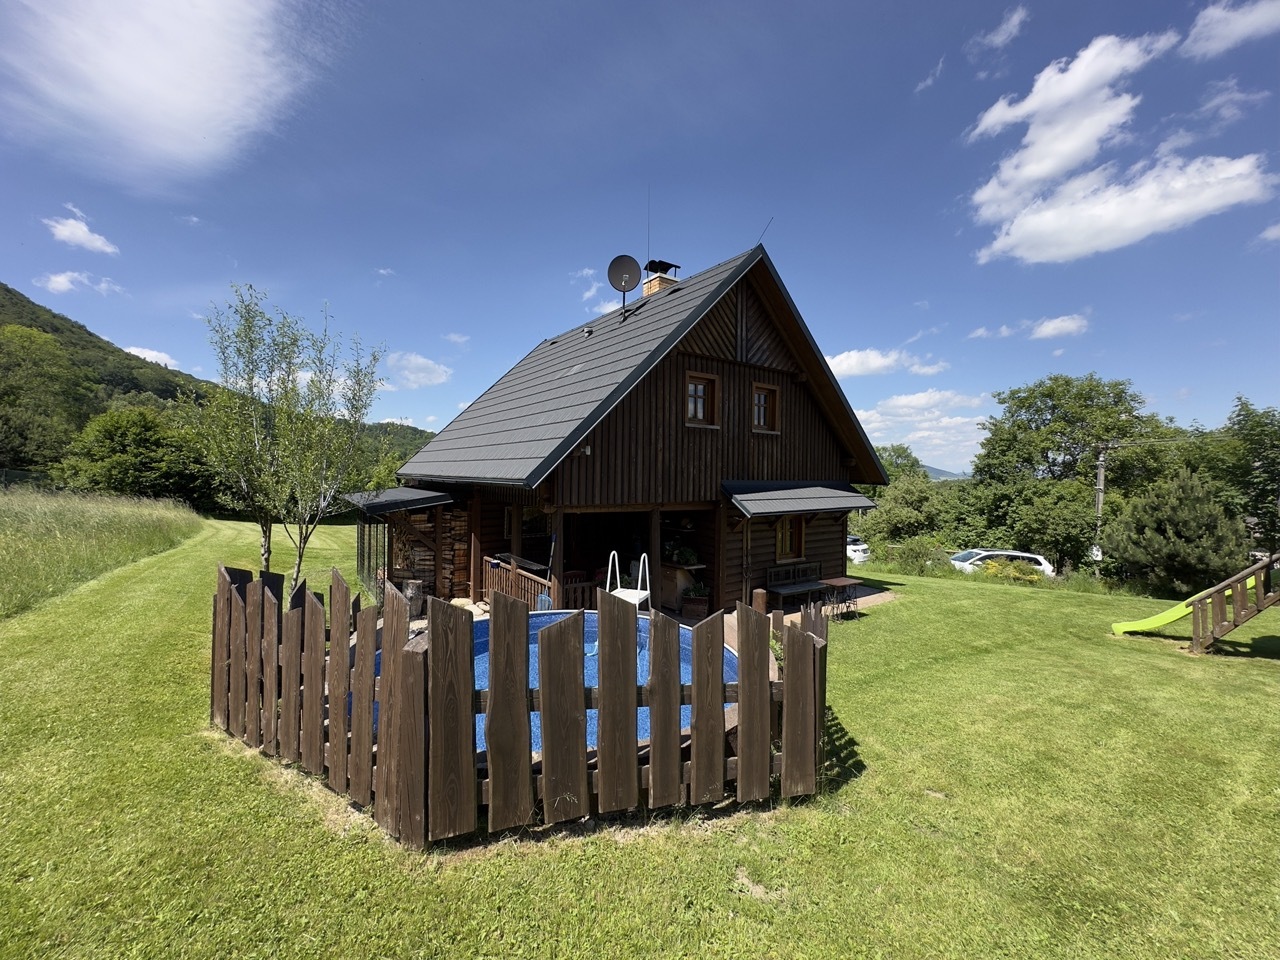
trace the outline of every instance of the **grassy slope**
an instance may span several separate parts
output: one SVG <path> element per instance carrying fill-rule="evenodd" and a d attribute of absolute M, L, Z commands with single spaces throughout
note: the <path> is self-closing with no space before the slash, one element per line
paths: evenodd
<path fill-rule="evenodd" d="M 421 956 L 476 955 L 925 956 L 1268 957 L 1280 952 L 1275 916 L 1280 884 L 1279 660 L 1262 657 L 1189 658 L 1164 640 L 1107 637 L 1109 622 L 1159 610 L 1160 602 L 1023 590 L 992 584 L 898 578 L 900 599 L 834 631 L 830 653 L 830 697 L 846 767 L 863 773 L 816 802 L 702 821 L 683 820 L 415 855 L 398 850 L 327 792 L 206 731 L 207 627 L 215 561 L 251 564 L 254 532 L 246 525 L 210 522 L 187 545 L 105 576 L 0 628 L 0 956 Z M 331 526 L 319 532 L 308 569 L 351 568 L 351 530 Z M 1280 617 L 1271 611 L 1238 632 L 1249 650 L 1275 650 Z"/>

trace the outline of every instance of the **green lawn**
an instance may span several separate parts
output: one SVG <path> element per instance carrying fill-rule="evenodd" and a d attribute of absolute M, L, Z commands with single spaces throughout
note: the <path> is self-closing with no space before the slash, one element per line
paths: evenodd
<path fill-rule="evenodd" d="M 776 956 L 781 957 L 1273 957 L 1280 954 L 1280 613 L 1271 610 L 1231 636 L 1238 655 L 1190 658 L 1168 639 L 1107 636 L 1111 621 L 1149 615 L 1167 603 L 953 580 L 888 577 L 900 598 L 832 631 L 828 695 L 841 782 L 819 800 L 722 816 L 667 818 L 412 854 L 399 849 L 328 792 L 207 730 L 208 624 L 216 561 L 252 567 L 257 542 L 249 525 L 210 521 L 178 549 L 131 564 L 0 625 L 0 957 Z M 308 555 L 313 585 L 335 561 L 353 581 L 353 529 L 324 527 Z"/>

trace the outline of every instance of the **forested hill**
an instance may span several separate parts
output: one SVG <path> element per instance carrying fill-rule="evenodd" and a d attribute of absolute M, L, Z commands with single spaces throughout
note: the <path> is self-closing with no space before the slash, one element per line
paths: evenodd
<path fill-rule="evenodd" d="M 183 390 L 199 392 L 207 383 L 187 374 L 135 356 L 89 330 L 83 325 L 34 302 L 15 289 L 0 282 L 0 327 L 16 325 L 33 329 L 53 336 L 71 364 L 93 388 L 92 393 L 105 401 L 118 394 L 150 393 L 161 399 L 175 399 Z"/>

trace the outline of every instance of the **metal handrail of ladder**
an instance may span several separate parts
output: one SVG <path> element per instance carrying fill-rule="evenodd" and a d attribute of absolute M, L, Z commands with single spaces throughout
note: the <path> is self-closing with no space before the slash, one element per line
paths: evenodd
<path fill-rule="evenodd" d="M 637 572 L 635 588 L 626 588 L 621 585 L 620 565 L 617 551 L 613 550 L 610 554 L 607 570 L 605 588 L 607 592 L 626 600 L 639 608 L 643 602 L 652 613 L 652 606 L 649 567 L 647 553 L 641 555 Z"/>

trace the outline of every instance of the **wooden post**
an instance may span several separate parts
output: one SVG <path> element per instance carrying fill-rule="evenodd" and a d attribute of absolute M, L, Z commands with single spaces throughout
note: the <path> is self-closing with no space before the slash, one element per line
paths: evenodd
<path fill-rule="evenodd" d="M 784 692 L 782 736 L 783 746 L 781 795 L 785 797 L 812 794 L 816 791 L 815 698 L 814 653 L 813 637 L 793 625 L 787 625 L 784 639 L 785 658 L 783 677 Z"/>
<path fill-rule="evenodd" d="M 399 731 L 402 702 L 400 683 L 400 664 L 408 636 L 407 602 L 394 584 L 388 583 L 385 590 L 377 730 L 377 764 L 375 773 L 374 819 L 388 833 L 398 837 L 400 826 L 400 798 Z"/>
<path fill-rule="evenodd" d="M 426 833 L 427 767 L 428 730 L 426 716 L 427 702 L 426 692 L 428 643 L 427 636 L 423 635 L 410 640 L 402 653 L 400 663 L 400 693 L 402 704 L 399 729 L 400 793 L 400 835 L 402 842 L 414 850 L 425 847 Z"/>
<path fill-rule="evenodd" d="M 480 536 L 481 504 L 479 494 L 473 494 L 468 513 L 470 544 L 470 599 L 474 604 L 483 598 L 483 574 L 482 570 L 483 558 Z"/>
<path fill-rule="evenodd" d="M 634 808 L 638 802 L 637 727 L 637 606 L 597 588 L 598 629 L 599 697 L 597 746 L 598 788 L 598 808 L 601 813 Z"/>
<path fill-rule="evenodd" d="M 767 798 L 770 790 L 770 719 L 771 703 L 769 677 L 769 621 L 765 616 L 738 602 L 736 611 L 737 621 L 739 669 L 738 738 L 737 801 L 742 802 Z"/>
<path fill-rule="evenodd" d="M 551 589 L 552 605 L 554 609 L 562 609 L 564 605 L 563 577 L 565 544 L 564 539 L 564 510 L 558 507 L 552 512 L 552 535 L 555 546 L 549 578 L 551 582 Z"/>
<path fill-rule="evenodd" d="M 763 588 L 756 588 L 751 593 L 751 608 L 755 611 L 761 614 L 767 614 L 767 590 Z"/>
<path fill-rule="evenodd" d="M 491 600 L 489 689 L 490 693 L 485 724 L 489 785 L 488 828 L 491 833 L 530 823 L 533 819 L 534 797 L 531 755 L 531 720 L 528 701 L 529 683 L 529 648 L 528 605 L 503 593 L 496 593 Z"/>

